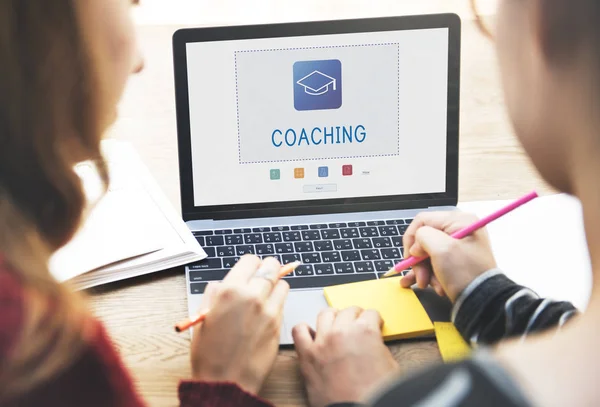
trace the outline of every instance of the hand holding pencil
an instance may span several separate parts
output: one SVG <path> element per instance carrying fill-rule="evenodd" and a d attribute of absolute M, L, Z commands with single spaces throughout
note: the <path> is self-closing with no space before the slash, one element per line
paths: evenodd
<path fill-rule="evenodd" d="M 270 371 L 275 360 L 279 347 L 279 339 L 283 316 L 283 308 L 290 286 L 281 279 L 281 274 L 287 270 L 288 274 L 297 264 L 290 265 L 282 270 L 280 263 L 274 258 L 268 258 L 262 261 L 256 256 L 248 255 L 241 258 L 221 283 L 208 285 L 202 300 L 200 309 L 205 311 L 206 317 L 202 323 L 195 323 L 191 350 L 193 379 L 208 382 L 234 382 L 250 394 L 257 394 Z"/>
<path fill-rule="evenodd" d="M 492 253 L 490 242 L 484 226 L 537 197 L 536 193 L 532 192 L 502 209 L 480 220 L 473 215 L 459 211 L 441 212 L 424 212 L 416 216 L 404 235 L 404 245 L 406 261 L 401 262 L 394 268 L 399 271 L 408 268 L 404 265 L 412 263 L 412 269 L 400 280 L 403 287 L 407 288 L 416 283 L 421 289 L 431 285 L 439 295 L 447 295 L 453 303 L 458 296 L 476 277 L 489 270 L 496 268 L 496 262 Z M 410 262 L 410 256 L 417 257 Z"/>
<path fill-rule="evenodd" d="M 176 324 L 175 327 L 176 332 L 180 333 L 204 321 L 210 309 L 206 308 L 207 309 L 201 309 L 198 314 L 194 317 L 184 320 Z M 277 275 L 277 280 L 286 276 L 294 271 L 302 262 L 294 262 L 282 266 L 278 276 Z"/>

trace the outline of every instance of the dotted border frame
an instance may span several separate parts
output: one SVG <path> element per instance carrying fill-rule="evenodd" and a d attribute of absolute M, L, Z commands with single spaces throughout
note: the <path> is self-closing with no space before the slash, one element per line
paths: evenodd
<path fill-rule="evenodd" d="M 238 163 L 243 165 L 248 164 L 282 163 L 289 162 L 298 162 L 343 159 L 370 158 L 379 157 L 391 157 L 400 155 L 400 63 L 400 54 L 399 43 L 395 42 L 390 42 L 386 43 L 327 46 L 300 47 L 284 48 L 277 48 L 250 50 L 246 50 L 234 51 L 234 57 L 236 105 L 236 111 L 238 139 Z M 237 55 L 243 53 L 252 53 L 282 51 L 291 51 L 315 49 L 347 48 L 364 47 L 371 47 L 374 46 L 397 46 L 397 76 L 398 80 L 397 91 L 398 104 L 397 119 L 397 125 L 398 139 L 397 152 L 393 154 L 365 155 L 316 158 L 293 159 L 279 160 L 253 161 L 242 161 L 241 156 L 241 138 L 240 131 L 239 100 L 238 73 L 237 64 Z"/>

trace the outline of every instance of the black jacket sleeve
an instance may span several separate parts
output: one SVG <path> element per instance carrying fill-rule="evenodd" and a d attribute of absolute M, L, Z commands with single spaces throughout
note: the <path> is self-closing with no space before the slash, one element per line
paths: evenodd
<path fill-rule="evenodd" d="M 519 336 L 525 336 L 530 333 L 561 326 L 578 312 L 571 303 L 555 301 L 541 298 L 531 290 L 517 284 L 508 278 L 498 270 L 494 269 L 485 273 L 472 282 L 463 292 L 456 301 L 453 311 L 453 322 L 463 337 L 473 344 L 493 344 L 504 338 Z"/>

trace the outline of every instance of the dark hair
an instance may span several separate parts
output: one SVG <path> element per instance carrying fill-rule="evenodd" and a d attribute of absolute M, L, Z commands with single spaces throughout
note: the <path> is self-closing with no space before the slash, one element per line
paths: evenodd
<path fill-rule="evenodd" d="M 74 170 L 75 163 L 93 159 L 106 186 L 108 176 L 100 149 L 101 132 L 98 75 L 94 72 L 90 47 L 79 17 L 80 0 L 0 0 L 0 254 L 10 266 L 10 273 L 22 284 L 25 295 L 23 324 L 20 328 L 18 344 L 8 360 L 2 361 L 0 373 L 0 398 L 23 394 L 55 375 L 75 359 L 82 344 L 87 313 L 80 303 L 80 298 L 55 281 L 49 273 L 47 264 L 50 254 L 68 241 L 78 228 L 87 202 L 80 180 Z"/>
<path fill-rule="evenodd" d="M 106 177 L 106 171 L 101 158 L 99 143 L 101 135 L 97 121 L 93 88 L 94 81 L 90 63 L 77 22 L 74 0 L 33 1 L 1 0 L 0 5 L 0 118 L 0 197 L 9 196 L 22 214 L 33 224 L 53 250 L 66 243 L 78 227 L 85 201 L 80 180 L 72 168 L 79 160 L 92 159 L 100 164 L 101 173 Z"/>
<path fill-rule="evenodd" d="M 543 27 L 544 51 L 551 62 L 556 63 L 566 61 L 576 53 L 586 47 L 596 53 L 597 60 L 600 64 L 600 0 L 544 0 L 542 9 Z"/>

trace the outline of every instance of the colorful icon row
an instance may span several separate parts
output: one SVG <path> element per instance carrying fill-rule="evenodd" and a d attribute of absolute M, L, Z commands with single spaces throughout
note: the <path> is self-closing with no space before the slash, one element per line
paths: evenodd
<path fill-rule="evenodd" d="M 320 166 L 322 167 L 318 167 L 318 178 L 325 178 L 329 177 L 329 167 L 325 166 Z M 305 169 L 301 167 L 297 168 L 294 168 L 294 179 L 301 179 L 305 178 Z M 353 175 L 353 165 L 342 165 L 342 176 L 349 176 Z M 270 169 L 270 180 L 277 180 L 281 179 L 281 169 Z"/>

